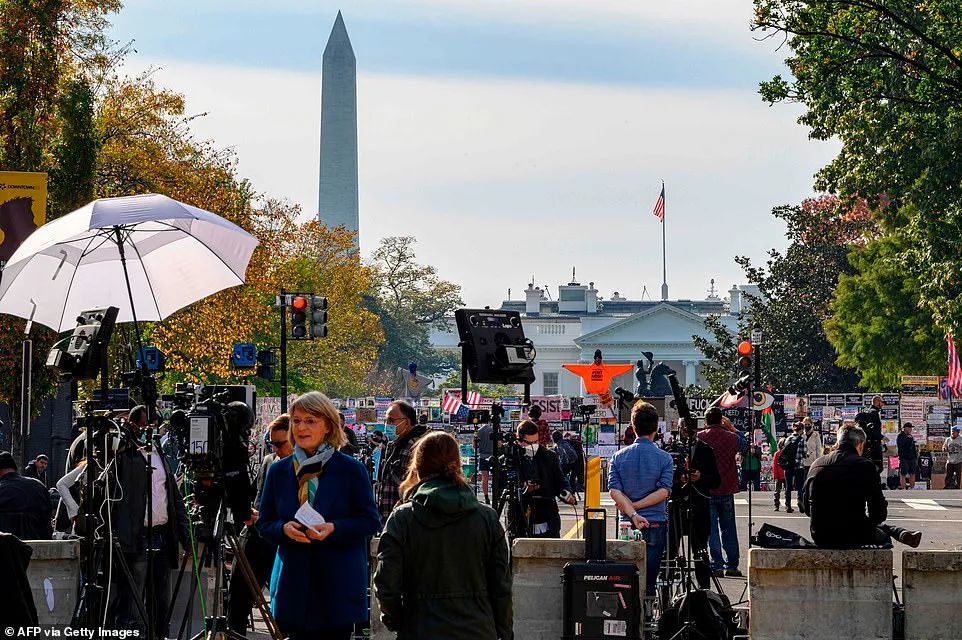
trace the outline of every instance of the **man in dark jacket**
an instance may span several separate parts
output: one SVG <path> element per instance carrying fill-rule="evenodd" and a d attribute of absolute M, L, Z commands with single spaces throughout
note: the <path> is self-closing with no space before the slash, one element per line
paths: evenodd
<path fill-rule="evenodd" d="M 506 540 L 496 512 L 491 508 L 478 502 L 470 487 L 458 485 L 445 478 L 434 478 L 418 485 L 409 501 L 397 508 L 389 519 L 378 545 L 378 564 L 374 577 L 374 592 L 381 609 L 381 619 L 389 630 L 396 631 L 398 640 L 425 640 L 431 638 L 454 640 L 512 640 L 512 584 Z"/>
<path fill-rule="evenodd" d="M 710 445 L 697 439 L 695 429 L 682 428 L 679 433 L 680 438 L 667 446 L 666 450 L 672 455 L 676 471 L 669 502 L 668 558 L 677 558 L 682 536 L 688 536 L 695 569 L 696 580 L 700 588 L 709 588 L 712 573 L 708 552 L 708 544 L 710 528 L 710 492 L 722 483 L 714 453 Z"/>
<path fill-rule="evenodd" d="M 518 445 L 522 450 L 520 454 L 519 482 L 522 488 L 521 509 L 523 514 L 527 514 L 527 521 L 523 523 L 523 518 L 512 518 L 518 526 L 514 533 L 523 537 L 546 538 L 560 538 L 561 523 L 557 500 L 560 498 L 570 505 L 575 504 L 575 499 L 563 474 L 557 453 L 541 445 L 538 425 L 528 419 L 520 423 L 517 428 Z"/>
<path fill-rule="evenodd" d="M 838 432 L 836 451 L 818 458 L 812 466 L 800 500 L 800 509 L 811 518 L 810 529 L 813 541 L 820 547 L 842 549 L 873 545 L 889 546 L 891 538 L 909 546 L 918 547 L 922 533 L 884 525 L 887 514 L 887 503 L 883 495 L 874 464 L 862 456 L 866 442 L 865 431 L 857 426 L 843 426 Z"/>
<path fill-rule="evenodd" d="M 396 439 L 388 445 L 379 466 L 377 483 L 375 492 L 378 508 L 382 523 L 386 521 L 391 512 L 400 501 L 399 487 L 406 475 L 415 444 L 427 431 L 426 425 L 418 424 L 416 412 L 412 406 L 402 401 L 397 401 L 389 405 L 385 420 L 388 425 L 394 425 L 396 432 Z"/>
<path fill-rule="evenodd" d="M 859 413 L 855 417 L 856 423 L 862 428 L 866 435 L 865 456 L 875 465 L 877 474 L 881 473 L 883 466 L 883 444 L 889 442 L 882 434 L 882 429 L 880 413 L 883 403 L 882 397 L 877 395 L 872 398 L 872 407 Z"/>
<path fill-rule="evenodd" d="M 0 455 L 0 532 L 12 534 L 23 540 L 49 540 L 52 536 L 52 507 L 47 490 L 37 479 L 24 477 L 17 472 L 17 466 L 13 456 L 4 450 Z"/>
<path fill-rule="evenodd" d="M 112 516 L 113 530 L 129 565 L 137 588 L 135 594 L 122 582 L 112 588 L 117 597 L 114 608 L 118 628 L 141 628 L 138 610 L 132 598 L 143 591 L 147 584 L 149 550 L 153 548 L 153 609 L 154 633 L 160 637 L 167 637 L 166 623 L 169 596 L 168 589 L 170 570 L 178 567 L 180 544 L 189 549 L 188 521 L 183 498 L 160 447 L 159 438 L 155 437 L 153 446 L 140 447 L 134 441 L 116 454 L 117 483 L 110 490 L 115 501 Z M 142 405 L 131 410 L 128 425 L 136 440 L 147 424 L 147 411 Z M 147 512 L 148 494 L 151 494 L 151 513 Z M 150 608 L 148 601 L 144 606 L 149 612 Z"/>
<path fill-rule="evenodd" d="M 24 466 L 23 477 L 38 479 L 45 487 L 47 486 L 46 475 L 46 470 L 49 462 L 48 457 L 44 454 L 39 454 L 31 461 Z"/>
<path fill-rule="evenodd" d="M 897 446 L 899 462 L 899 467 L 900 485 L 901 489 L 913 489 L 917 475 L 918 451 L 917 446 L 912 434 L 913 426 L 912 422 L 907 422 L 902 425 L 902 429 L 897 438 Z"/>

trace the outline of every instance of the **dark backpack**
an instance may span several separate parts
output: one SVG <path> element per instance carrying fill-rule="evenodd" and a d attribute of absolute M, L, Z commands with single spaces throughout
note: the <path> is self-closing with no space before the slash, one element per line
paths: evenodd
<path fill-rule="evenodd" d="M 780 456 L 778 462 L 779 467 L 785 470 L 794 470 L 796 467 L 796 460 L 799 446 L 801 446 L 802 442 L 801 438 L 791 437 L 786 443 Z"/>
<path fill-rule="evenodd" d="M 577 462 L 577 456 L 573 448 L 570 444 L 562 440 L 556 445 L 556 450 L 559 457 L 559 461 L 563 469 L 567 467 L 575 465 Z"/>

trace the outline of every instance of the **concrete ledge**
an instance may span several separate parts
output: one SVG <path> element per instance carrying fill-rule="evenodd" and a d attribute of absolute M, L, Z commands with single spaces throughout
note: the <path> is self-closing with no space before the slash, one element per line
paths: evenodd
<path fill-rule="evenodd" d="M 512 588 L 515 638 L 529 640 L 557 640 L 562 634 L 562 572 L 565 564 L 574 561 L 584 561 L 585 540 L 543 539 L 520 539 L 515 540 L 512 548 L 513 580 Z M 640 596 L 644 599 L 644 585 L 646 549 L 644 542 L 608 540 L 606 550 L 608 561 L 635 563 L 639 567 Z"/>
<path fill-rule="evenodd" d="M 24 541 L 33 551 L 27 574 L 41 626 L 69 624 L 76 604 L 77 589 L 80 572 L 80 560 L 81 542 L 77 540 Z"/>
<path fill-rule="evenodd" d="M 750 637 L 754 640 L 823 640 L 827 638 L 892 639 L 892 550 L 784 550 L 752 548 L 749 553 Z"/>
<path fill-rule="evenodd" d="M 902 574 L 903 600 L 905 607 L 905 640 L 956 640 L 962 637 L 962 610 L 958 602 L 958 594 L 962 592 L 962 551 L 904 551 L 902 558 Z"/>
<path fill-rule="evenodd" d="M 512 549 L 512 559 L 523 559 L 553 560 L 562 559 L 566 562 L 580 560 L 584 560 L 585 541 L 580 539 L 534 539 L 520 538 L 515 540 Z M 618 540 L 607 540 L 607 560 L 617 562 L 645 562 L 645 545 L 637 543 Z"/>
<path fill-rule="evenodd" d="M 29 540 L 23 541 L 33 549 L 31 562 L 37 561 L 58 560 L 79 560 L 81 551 L 82 540 Z"/>
<path fill-rule="evenodd" d="M 783 549 L 769 549 L 753 548 L 750 552 L 750 568 L 778 570 L 840 570 L 853 569 L 868 570 L 877 569 L 892 572 L 892 550 Z"/>

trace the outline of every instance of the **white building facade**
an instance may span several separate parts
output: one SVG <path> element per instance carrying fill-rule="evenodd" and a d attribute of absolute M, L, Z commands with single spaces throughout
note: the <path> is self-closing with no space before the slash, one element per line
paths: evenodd
<path fill-rule="evenodd" d="M 757 289 L 751 286 L 731 287 L 728 299 L 711 296 L 703 300 L 676 300 L 670 301 L 628 300 L 615 293 L 610 299 L 600 300 L 593 282 L 586 285 L 573 281 L 559 287 L 557 299 L 551 300 L 544 289 L 528 284 L 524 300 L 505 300 L 500 309 L 521 312 L 526 337 L 533 341 L 536 349 L 535 378 L 531 391 L 533 395 L 584 395 L 580 378 L 564 369 L 562 365 L 568 363 L 591 363 L 595 349 L 601 349 L 606 364 L 629 363 L 633 365 L 644 359 L 643 352 L 652 352 L 655 365 L 662 361 L 676 372 L 682 385 L 702 383 L 701 367 L 704 356 L 693 343 L 692 335 L 714 340 L 703 324 L 708 316 L 715 315 L 734 333 L 747 294 L 757 295 Z M 450 331 L 432 331 L 431 341 L 435 348 L 457 350 L 458 338 L 452 318 Z M 634 391 L 636 384 L 635 373 L 637 366 L 615 379 L 611 389 L 621 387 Z"/>

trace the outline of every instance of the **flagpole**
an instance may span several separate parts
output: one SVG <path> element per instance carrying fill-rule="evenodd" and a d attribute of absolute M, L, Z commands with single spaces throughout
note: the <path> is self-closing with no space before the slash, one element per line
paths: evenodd
<path fill-rule="evenodd" d="M 668 300 L 668 289 L 666 273 L 666 215 L 666 211 L 661 220 L 663 231 L 663 282 L 661 290 L 663 302 Z M 665 185 L 663 180 L 662 195 L 665 191 Z M 663 195 L 663 209 L 665 206 L 665 201 Z"/>

